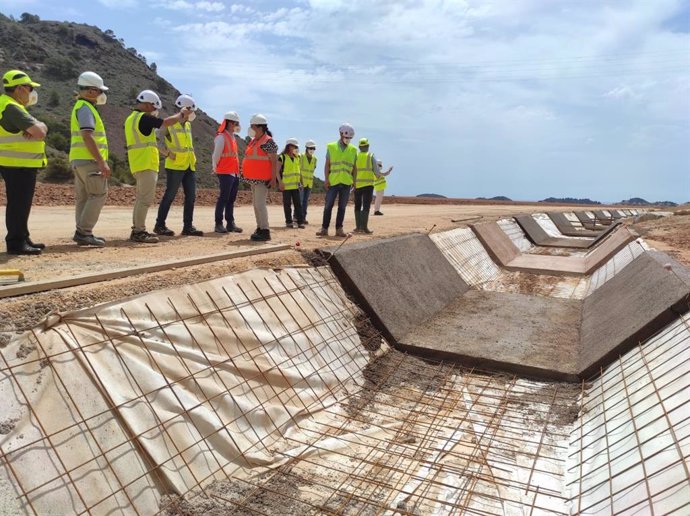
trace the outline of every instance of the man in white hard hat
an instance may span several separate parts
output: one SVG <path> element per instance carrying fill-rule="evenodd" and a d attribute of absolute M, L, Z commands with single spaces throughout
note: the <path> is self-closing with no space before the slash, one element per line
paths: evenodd
<path fill-rule="evenodd" d="M 79 246 L 104 247 L 105 239 L 94 236 L 93 231 L 105 203 L 108 189 L 108 182 L 111 172 L 108 162 L 108 143 L 104 123 L 96 107 L 105 104 L 107 100 L 106 92 L 108 89 L 104 84 L 103 80 L 96 72 L 88 71 L 80 75 L 77 82 L 78 94 L 70 119 L 71 133 L 71 141 L 69 159 L 74 172 L 75 198 L 76 211 L 75 216 L 76 227 L 73 239 Z"/>
<path fill-rule="evenodd" d="M 196 117 L 196 107 L 194 99 L 189 95 L 183 94 L 177 98 L 175 104 L 178 108 L 190 111 L 185 120 L 169 126 L 164 126 L 161 132 L 165 146 L 163 152 L 166 157 L 165 163 L 166 177 L 166 190 L 160 203 L 154 232 L 160 235 L 170 236 L 174 234 L 166 225 L 166 219 L 173 201 L 181 184 L 184 192 L 183 227 L 181 234 L 188 236 L 203 236 L 203 232 L 195 228 L 193 224 L 193 216 L 196 192 L 196 158 L 193 146 L 191 123 Z"/>
<path fill-rule="evenodd" d="M 386 177 L 392 172 L 394 166 L 390 166 L 386 172 L 382 172 L 383 167 L 383 163 L 380 161 L 378 161 L 378 165 L 380 172 L 380 176 L 376 179 L 374 183 L 375 199 L 375 208 L 374 215 L 378 216 L 382 216 L 383 214 L 380 210 L 382 202 L 384 195 L 384 191 L 387 185 Z"/>
<path fill-rule="evenodd" d="M 158 94 L 151 90 L 143 90 L 136 97 L 136 107 L 125 121 L 124 125 L 128 158 L 130 170 L 136 182 L 136 197 L 133 210 L 133 222 L 130 240 L 139 243 L 156 243 L 159 239 L 154 235 L 146 231 L 146 219 L 150 206 L 154 203 L 159 167 L 159 152 L 155 130 L 165 126 L 169 126 L 185 120 L 192 111 L 184 109 L 172 116 L 162 119 L 158 116 L 162 103 Z"/>
<path fill-rule="evenodd" d="M 315 234 L 319 236 L 327 236 L 331 218 L 332 211 L 336 198 L 338 199 L 338 207 L 335 226 L 337 236 L 345 238 L 346 234 L 343 229 L 344 218 L 351 188 L 356 177 L 356 171 L 357 148 L 350 143 L 355 133 L 353 127 L 348 123 L 344 123 L 339 127 L 340 139 L 327 145 L 327 153 L 324 170 L 325 174 L 325 186 L 327 190 L 321 229 Z"/>
<path fill-rule="evenodd" d="M 307 216 L 307 211 L 310 194 L 313 184 L 314 172 L 317 165 L 317 159 L 314 154 L 316 149 L 316 143 L 312 140 L 307 140 L 305 144 L 305 152 L 300 155 L 300 168 L 302 192 L 301 193 L 301 202 L 304 220 L 304 224 L 308 225 Z"/>
<path fill-rule="evenodd" d="M 0 97 L 0 174 L 4 180 L 7 200 L 5 214 L 7 233 L 5 240 L 8 254 L 15 255 L 39 255 L 45 247 L 42 243 L 33 243 L 29 236 L 28 221 L 34 195 L 38 170 L 46 166 L 45 139 L 48 130 L 46 125 L 30 115 L 26 108 L 35 104 L 38 100 L 36 89 L 40 84 L 33 82 L 25 72 L 18 70 L 10 70 L 3 75 L 4 92 Z"/>
<path fill-rule="evenodd" d="M 217 176 L 219 183 L 219 193 L 215 210 L 215 233 L 222 233 L 234 232 L 241 233 L 242 229 L 235 224 L 234 213 L 234 205 L 237 195 L 239 184 L 240 162 L 239 158 L 238 140 L 245 141 L 237 137 L 241 129 L 239 115 L 233 111 L 225 113 L 223 122 L 219 126 L 214 142 L 214 148 L 212 156 L 212 163 L 213 171 Z M 226 225 L 222 224 L 225 219 Z"/>

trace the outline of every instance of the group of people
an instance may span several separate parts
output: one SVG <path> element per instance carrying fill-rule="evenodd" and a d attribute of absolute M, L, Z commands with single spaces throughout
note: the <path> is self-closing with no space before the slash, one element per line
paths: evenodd
<path fill-rule="evenodd" d="M 196 116 L 196 103 L 190 95 L 180 95 L 175 102 L 178 113 L 165 118 L 158 116 L 163 103 L 157 93 L 147 89 L 136 95 L 134 108 L 124 122 L 124 127 L 129 168 L 135 180 L 136 197 L 133 210 L 130 240 L 139 243 L 156 243 L 160 236 L 175 236 L 166 221 L 172 203 L 181 185 L 184 193 L 182 236 L 204 236 L 193 224 L 196 189 L 196 162 L 191 125 Z M 251 117 L 247 141 L 240 136 L 240 117 L 235 111 L 226 113 L 215 138 L 211 164 L 220 184 L 216 206 L 214 231 L 218 233 L 243 232 L 234 220 L 234 205 L 241 180 L 250 185 L 257 227 L 251 238 L 254 242 L 271 240 L 266 197 L 270 188 L 279 188 L 282 192 L 286 226 L 304 229 L 317 160 L 315 155 L 316 145 L 311 139 L 305 143 L 305 153 L 300 153 L 298 140 L 290 137 L 280 155 L 264 114 Z M 6 189 L 7 253 L 17 255 L 38 255 L 46 245 L 31 241 L 28 224 L 38 170 L 47 165 L 45 143 L 48 127 L 29 113 L 27 108 L 38 101 L 37 84 L 22 70 L 10 70 L 3 75 L 4 92 L 0 97 L 0 170 Z M 74 173 L 75 195 L 75 229 L 73 240 L 80 246 L 104 247 L 106 240 L 93 232 L 105 203 L 111 171 L 108 162 L 108 141 L 105 126 L 97 108 L 107 102 L 107 86 L 98 74 L 87 70 L 77 80 L 77 97 L 70 118 L 70 164 Z M 327 236 L 333 207 L 338 198 L 335 234 L 344 237 L 343 223 L 350 192 L 354 189 L 356 233 L 371 233 L 368 224 L 371 202 L 376 191 L 375 214 L 381 215 L 380 204 L 391 167 L 385 173 L 371 151 L 367 138 L 359 139 L 359 150 L 350 143 L 355 134 L 352 126 L 346 123 L 340 126 L 340 140 L 328 144 L 325 165 L 326 202 L 319 236 Z M 165 158 L 166 187 L 152 232 L 146 230 L 146 216 L 154 200 L 161 156 Z"/>

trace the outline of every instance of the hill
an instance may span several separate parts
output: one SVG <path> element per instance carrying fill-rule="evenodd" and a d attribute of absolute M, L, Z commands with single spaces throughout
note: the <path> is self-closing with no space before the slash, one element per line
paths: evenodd
<path fill-rule="evenodd" d="M 82 71 L 90 70 L 100 74 L 108 88 L 108 104 L 99 108 L 107 130 L 114 178 L 124 182 L 133 182 L 127 166 L 123 123 L 133 107 L 136 94 L 143 89 L 152 89 L 159 93 L 163 103 L 162 115 L 167 116 L 175 112 L 174 101 L 180 93 L 174 86 L 157 74 L 155 63 L 150 63 L 133 48 L 129 47 L 110 30 L 103 31 L 95 26 L 68 22 L 42 21 L 37 16 L 25 13 L 18 22 L 0 14 L 0 69 L 4 71 L 15 68 L 26 71 L 36 81 L 43 85 L 39 90 L 39 102 L 29 110 L 39 119 L 47 123 L 49 130 L 47 141 L 50 157 L 65 157 L 69 149 L 69 118 L 73 104 L 77 78 Z M 199 185 L 209 187 L 216 185 L 210 162 L 217 122 L 199 109 L 193 126 Z"/>
<path fill-rule="evenodd" d="M 601 202 L 591 200 L 590 198 L 579 199 L 567 197 L 568 198 L 559 198 L 549 197 L 549 198 L 539 201 L 545 203 L 568 204 L 576 204 L 597 205 L 601 205 Z"/>
<path fill-rule="evenodd" d="M 501 201 L 512 201 L 513 200 L 505 196 L 495 196 L 490 198 L 481 197 L 475 198 L 478 200 Z"/>
<path fill-rule="evenodd" d="M 443 199 L 448 198 L 445 196 L 440 194 L 428 193 L 423 193 L 425 194 L 420 194 L 415 197 L 428 198 L 434 198 Z"/>
<path fill-rule="evenodd" d="M 669 201 L 664 201 L 650 202 L 642 198 L 635 197 L 627 200 L 622 200 L 619 204 L 638 206 L 652 206 L 675 207 L 679 205 L 675 202 Z"/>

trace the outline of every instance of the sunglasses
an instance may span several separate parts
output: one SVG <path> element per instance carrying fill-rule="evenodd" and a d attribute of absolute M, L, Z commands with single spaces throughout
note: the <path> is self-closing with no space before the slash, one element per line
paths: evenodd
<path fill-rule="evenodd" d="M 306 147 L 306 150 L 315 150 L 315 147 Z"/>

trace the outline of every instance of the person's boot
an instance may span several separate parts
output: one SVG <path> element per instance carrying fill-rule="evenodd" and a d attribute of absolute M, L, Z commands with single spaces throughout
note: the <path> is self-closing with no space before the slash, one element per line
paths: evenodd
<path fill-rule="evenodd" d="M 32 241 L 28 236 L 25 241 L 31 247 L 38 248 L 36 249 L 44 250 L 46 246 L 45 245 L 44 243 L 36 243 Z"/>
<path fill-rule="evenodd" d="M 269 229 L 261 229 L 257 228 L 257 230 L 255 233 L 251 235 L 250 239 L 253 241 L 262 242 L 271 240 L 270 231 Z"/>
<path fill-rule="evenodd" d="M 368 222 L 370 213 L 368 210 L 366 211 L 361 212 L 361 228 L 362 226 L 361 232 L 367 234 L 371 234 L 374 232 L 368 229 Z"/>
<path fill-rule="evenodd" d="M 132 230 L 129 240 L 134 242 L 141 243 L 159 243 L 159 239 L 156 235 L 151 234 L 144 230 L 142 231 L 138 231 Z"/>
<path fill-rule="evenodd" d="M 243 229 L 237 226 L 234 222 L 229 222 L 227 225 L 227 231 L 229 232 L 242 233 Z"/>
<path fill-rule="evenodd" d="M 361 233 L 362 231 L 362 216 L 361 218 L 362 212 L 360 211 L 355 211 L 355 219 L 356 227 L 353 231 L 353 233 Z"/>
<path fill-rule="evenodd" d="M 328 229 L 323 227 L 318 231 L 316 232 L 316 236 L 328 236 Z"/>
<path fill-rule="evenodd" d="M 196 229 L 193 225 L 184 227 L 181 233 L 181 235 L 188 236 L 203 236 L 203 231 L 197 229 Z"/>
<path fill-rule="evenodd" d="M 158 235 L 163 236 L 174 236 L 175 232 L 167 227 L 164 223 L 163 225 L 158 225 L 154 226 L 153 232 Z"/>
<path fill-rule="evenodd" d="M 215 225 L 214 232 L 217 233 L 223 234 L 228 233 L 228 230 L 224 227 L 222 223 L 216 223 Z"/>
<path fill-rule="evenodd" d="M 377 211 L 374 212 L 374 215 L 378 216 L 382 216 L 383 214 L 383 213 L 377 210 Z"/>
<path fill-rule="evenodd" d="M 347 235 L 342 228 L 336 228 L 336 229 L 335 235 L 338 237 L 346 237 Z"/>
<path fill-rule="evenodd" d="M 42 251 L 41 249 L 31 246 L 25 241 L 23 244 L 17 247 L 7 247 L 7 254 L 12 255 L 40 255 Z"/>

